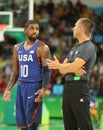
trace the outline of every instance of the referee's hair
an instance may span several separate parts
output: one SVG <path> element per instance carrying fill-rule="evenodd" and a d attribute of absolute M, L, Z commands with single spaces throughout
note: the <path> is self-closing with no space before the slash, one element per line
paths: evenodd
<path fill-rule="evenodd" d="M 90 35 L 91 35 L 93 31 L 94 23 L 88 18 L 81 18 L 79 19 L 81 24 L 85 30 L 85 34 L 89 36 Z"/>
<path fill-rule="evenodd" d="M 30 24 L 38 24 L 39 26 L 39 22 L 35 20 L 28 20 L 25 24 L 25 28 L 28 28 Z"/>

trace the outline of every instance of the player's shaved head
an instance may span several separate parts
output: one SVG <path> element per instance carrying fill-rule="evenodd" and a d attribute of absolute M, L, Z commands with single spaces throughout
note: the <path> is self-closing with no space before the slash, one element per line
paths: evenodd
<path fill-rule="evenodd" d="M 39 25 L 38 21 L 34 20 L 28 20 L 25 24 L 25 28 L 28 28 L 30 24 L 38 24 Z"/>

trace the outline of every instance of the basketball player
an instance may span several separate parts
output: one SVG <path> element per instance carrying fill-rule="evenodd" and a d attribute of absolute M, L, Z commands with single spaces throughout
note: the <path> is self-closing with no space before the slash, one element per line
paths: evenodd
<path fill-rule="evenodd" d="M 26 41 L 19 43 L 21 44 L 16 44 L 14 47 L 13 53 L 14 61 L 14 65 L 13 72 L 12 72 L 10 80 L 6 89 L 3 96 L 5 101 L 10 101 L 10 93 L 11 89 L 12 89 L 17 81 L 18 81 L 18 85 L 16 103 L 16 114 L 17 126 L 23 130 L 37 130 L 38 126 L 41 122 L 42 108 L 42 99 L 43 99 L 46 88 L 50 80 L 50 70 L 49 70 L 46 62 L 47 58 L 50 58 L 50 51 L 48 46 L 44 43 L 41 40 L 37 39 L 39 32 L 39 26 L 38 22 L 33 20 L 28 20 L 25 25 L 24 32 L 26 36 Z"/>
<path fill-rule="evenodd" d="M 78 39 L 79 43 L 79 44 L 73 47 L 70 51 L 68 56 L 65 60 L 64 63 L 59 63 L 58 59 L 55 57 L 54 56 L 55 60 L 53 61 L 48 59 L 48 64 L 49 68 L 54 69 L 59 69 L 59 71 L 63 74 L 65 74 L 65 82 L 63 96 L 63 115 L 65 130 L 78 130 L 79 127 L 80 129 L 81 130 L 93 130 L 93 129 L 90 117 L 89 108 L 90 99 L 88 83 L 92 70 L 96 60 L 96 51 L 95 47 L 91 41 L 91 36 L 93 28 L 93 24 L 91 20 L 87 18 L 80 18 L 76 23 L 73 29 L 73 37 Z M 75 74 L 82 74 L 82 68 L 84 69 L 86 73 L 85 73 L 81 76 Z"/>

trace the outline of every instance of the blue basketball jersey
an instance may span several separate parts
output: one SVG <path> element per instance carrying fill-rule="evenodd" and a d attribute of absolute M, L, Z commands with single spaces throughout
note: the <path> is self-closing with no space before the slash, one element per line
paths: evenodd
<path fill-rule="evenodd" d="M 42 81 L 42 70 L 40 61 L 37 56 L 37 51 L 36 53 L 37 48 L 41 42 L 42 41 L 38 40 L 37 41 L 30 49 L 26 50 L 24 48 L 24 42 L 20 43 L 20 46 L 18 50 L 18 54 L 19 68 L 19 76 L 18 80 L 26 82 L 35 82 Z"/>

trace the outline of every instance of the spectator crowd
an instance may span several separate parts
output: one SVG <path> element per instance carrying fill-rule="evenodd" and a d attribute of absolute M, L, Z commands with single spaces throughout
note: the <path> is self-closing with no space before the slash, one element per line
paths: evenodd
<path fill-rule="evenodd" d="M 52 55 L 56 55 L 61 62 L 64 60 L 72 46 L 78 43 L 77 40 L 72 38 L 72 29 L 76 20 L 81 17 L 87 17 L 94 21 L 95 25 L 93 32 L 93 36 L 92 40 L 94 43 L 96 47 L 97 51 L 97 60 L 92 73 L 90 81 L 90 90 L 93 94 L 95 96 L 103 96 L 103 12 L 97 13 L 96 8 L 88 7 L 90 6 L 86 5 L 79 0 L 76 1 L 76 3 L 72 3 L 72 1 L 68 0 L 64 3 L 63 0 L 56 4 L 53 0 L 48 0 L 48 2 L 46 2 L 42 0 L 40 4 L 38 4 L 34 3 L 34 19 L 38 20 L 40 24 L 40 37 L 43 41 L 49 45 Z M 15 38 L 7 35 L 5 35 L 5 39 L 4 41 L 0 43 L 0 93 L 2 93 L 5 88 L 8 81 L 9 80 L 12 69 L 12 61 L 13 63 L 12 56 L 12 50 L 13 46 L 17 41 Z M 21 4 L 20 5 L 14 0 L 1 0 L 0 3 L 0 11 L 12 11 L 13 13 L 14 21 L 14 27 L 24 27 L 24 25 L 28 18 L 28 0 L 22 0 Z M 60 75 L 58 71 L 52 71 L 51 82 L 49 86 L 48 86 L 50 89 L 52 94 L 52 88 L 53 84 L 63 84 L 64 82 L 64 77 Z M 1 16 L 5 18 L 0 19 L 0 23 L 2 19 L 6 22 L 5 16 Z"/>

